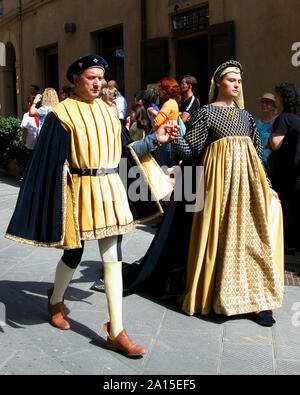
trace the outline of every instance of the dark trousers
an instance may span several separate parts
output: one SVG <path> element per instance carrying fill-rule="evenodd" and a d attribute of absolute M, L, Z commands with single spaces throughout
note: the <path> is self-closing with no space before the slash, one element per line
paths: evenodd
<path fill-rule="evenodd" d="M 63 255 L 61 259 L 66 265 L 72 269 L 76 269 L 80 263 L 81 261 L 84 249 L 84 241 L 81 241 L 82 247 L 80 248 L 65 250 Z M 122 261 L 122 254 L 121 247 L 122 239 L 122 235 L 117 236 L 117 242 L 115 247 L 116 249 L 114 254 L 117 258 L 118 261 Z"/>

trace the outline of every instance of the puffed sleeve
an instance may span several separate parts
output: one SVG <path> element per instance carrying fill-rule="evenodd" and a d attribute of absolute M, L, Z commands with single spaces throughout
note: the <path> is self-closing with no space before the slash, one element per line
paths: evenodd
<path fill-rule="evenodd" d="M 187 131 L 185 136 L 183 137 L 178 134 L 173 143 L 176 151 L 179 156 L 184 159 L 191 159 L 199 156 L 206 144 L 209 129 L 207 112 L 205 108 L 201 108 L 193 114 L 189 122 Z"/>

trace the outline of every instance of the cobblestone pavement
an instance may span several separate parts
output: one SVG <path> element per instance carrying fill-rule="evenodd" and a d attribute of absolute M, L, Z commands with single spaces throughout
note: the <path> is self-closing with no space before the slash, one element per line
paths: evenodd
<path fill-rule="evenodd" d="M 124 298 L 124 326 L 134 341 L 148 348 L 148 352 L 142 359 L 130 359 L 106 349 L 103 323 L 108 319 L 105 294 L 90 291 L 90 286 L 99 273 L 98 248 L 96 241 L 87 243 L 83 258 L 66 293 L 65 300 L 71 322 L 71 331 L 61 331 L 51 326 L 48 318 L 46 292 L 53 282 L 56 265 L 62 254 L 60 250 L 34 247 L 13 242 L 3 237 L 15 205 L 20 184 L 13 179 L 0 176 L 0 370 L 0 375 L 82 375 L 103 375 L 103 377 L 115 375 L 179 375 L 298 375 L 300 371 L 300 298 L 299 277 L 300 255 L 286 256 L 285 291 L 283 307 L 273 312 L 277 323 L 271 328 L 262 327 L 248 320 L 215 316 L 189 317 L 175 308 L 142 294 L 134 294 Z M 123 249 L 124 261 L 131 262 L 143 255 L 152 239 L 155 229 L 144 225 L 137 225 L 132 232 L 124 237 Z"/>

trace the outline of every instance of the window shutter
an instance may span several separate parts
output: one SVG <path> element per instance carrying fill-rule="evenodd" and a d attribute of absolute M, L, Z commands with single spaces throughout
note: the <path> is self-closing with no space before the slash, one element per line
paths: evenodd
<path fill-rule="evenodd" d="M 152 83 L 156 83 L 163 77 L 168 76 L 169 70 L 169 59 L 168 38 L 159 38 L 157 39 L 153 39 L 145 40 L 141 42 L 141 85 L 144 90 L 148 84 Z"/>
<path fill-rule="evenodd" d="M 214 72 L 219 65 L 228 60 L 235 59 L 235 36 L 234 21 L 227 22 L 213 25 L 209 25 L 208 36 L 208 54 L 209 78 L 211 78 Z"/>

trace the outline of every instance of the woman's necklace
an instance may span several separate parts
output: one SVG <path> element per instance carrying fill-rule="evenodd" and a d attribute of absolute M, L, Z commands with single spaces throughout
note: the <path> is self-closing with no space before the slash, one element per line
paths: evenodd
<path fill-rule="evenodd" d="M 226 102 L 222 101 L 218 101 L 213 103 L 212 104 L 218 107 L 231 107 L 236 108 L 236 106 L 234 102 L 233 103 L 233 100 L 231 104 L 227 104 Z"/>

